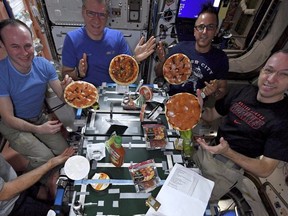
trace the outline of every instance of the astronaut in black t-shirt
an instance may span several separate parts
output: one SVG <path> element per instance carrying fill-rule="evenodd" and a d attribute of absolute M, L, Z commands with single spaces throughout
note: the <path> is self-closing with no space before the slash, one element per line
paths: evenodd
<path fill-rule="evenodd" d="M 256 176 L 264 178 L 269 176 L 277 166 L 280 161 L 288 162 L 288 99 L 285 93 L 288 89 L 288 50 L 281 50 L 272 55 L 268 60 L 259 75 L 258 82 L 258 86 L 249 85 L 231 89 L 225 97 L 217 101 L 214 108 L 206 108 L 202 115 L 203 121 L 212 121 L 218 118 L 223 117 L 218 130 L 215 145 L 210 145 L 200 138 L 197 141 L 201 147 L 193 157 L 194 161 L 200 168 L 204 176 L 214 181 L 215 185 L 212 194 L 211 199 L 216 200 L 220 198 L 241 180 L 241 176 L 244 170 L 249 172 Z M 200 96 L 200 90 L 196 91 L 201 104 L 203 102 Z"/>

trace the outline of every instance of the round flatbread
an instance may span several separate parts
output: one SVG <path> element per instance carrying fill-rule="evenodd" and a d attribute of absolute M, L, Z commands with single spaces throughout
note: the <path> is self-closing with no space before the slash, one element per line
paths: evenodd
<path fill-rule="evenodd" d="M 201 114 L 200 105 L 197 97 L 192 94 L 188 93 L 178 93 L 169 98 L 165 106 L 165 113 L 168 123 L 175 129 L 181 131 L 189 130 L 193 128 L 199 122 Z"/>
<path fill-rule="evenodd" d="M 132 57 L 128 55 L 124 54 L 123 54 L 115 56 L 112 60 L 111 60 L 109 68 L 109 74 L 112 80 L 116 83 L 120 85 L 124 85 L 125 86 L 131 84 L 135 82 L 138 76 L 139 68 L 137 61 Z"/>
<path fill-rule="evenodd" d="M 86 108 L 91 106 L 97 102 L 98 102 L 99 97 L 97 89 L 93 84 L 83 81 L 74 81 L 67 86 L 64 91 L 64 98 L 66 102 L 66 103 L 75 108 Z"/>
<path fill-rule="evenodd" d="M 185 55 L 181 53 L 176 53 L 168 58 L 165 62 L 163 66 L 163 75 L 166 81 L 174 85 L 178 85 L 183 83 L 191 76 L 192 72 L 192 66 L 189 58 Z"/>
<path fill-rule="evenodd" d="M 97 191 L 102 191 L 106 189 L 109 185 L 109 183 L 96 183 L 94 184 L 95 183 L 91 184 L 92 188 L 96 190 Z M 92 178 L 92 179 L 96 179 L 105 180 L 105 179 L 109 180 L 110 178 L 106 173 L 102 173 L 103 172 L 99 173 L 95 173 L 93 177 Z"/>

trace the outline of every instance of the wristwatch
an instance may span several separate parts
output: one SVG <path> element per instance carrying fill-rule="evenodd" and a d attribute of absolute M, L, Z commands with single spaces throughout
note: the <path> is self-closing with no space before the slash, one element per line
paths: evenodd
<path fill-rule="evenodd" d="M 204 91 L 201 91 L 201 94 L 200 94 L 203 100 L 204 99 L 206 98 L 205 92 L 204 94 Z"/>

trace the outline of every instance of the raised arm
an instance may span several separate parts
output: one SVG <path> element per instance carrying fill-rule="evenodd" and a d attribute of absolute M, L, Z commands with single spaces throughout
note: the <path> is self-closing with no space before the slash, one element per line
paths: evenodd
<path fill-rule="evenodd" d="M 67 75 L 73 79 L 74 80 L 80 80 L 86 76 L 87 68 L 88 68 L 87 57 L 86 53 L 83 53 L 83 57 L 82 58 L 79 62 L 78 67 L 72 68 L 68 67 L 63 65 L 62 70 L 62 76 L 65 77 Z"/>
<path fill-rule="evenodd" d="M 60 83 L 60 80 L 54 80 L 49 82 L 49 85 L 52 89 L 59 99 L 61 99 L 64 103 L 64 100 L 63 93 L 66 86 L 72 82 L 72 78 L 67 75 L 65 75 L 63 80 Z"/>
<path fill-rule="evenodd" d="M 227 80 L 212 80 L 209 82 L 205 82 L 205 86 L 206 85 L 202 90 L 206 96 L 210 96 L 210 95 L 214 94 L 216 100 L 220 99 L 220 98 L 224 97 L 227 92 Z"/>
<path fill-rule="evenodd" d="M 144 43 L 145 40 L 143 36 L 142 36 L 140 40 L 136 46 L 134 50 L 134 55 L 137 62 L 140 62 L 144 60 L 150 56 L 154 51 L 156 46 L 156 38 L 155 40 L 154 36 L 151 36 L 148 41 Z"/>

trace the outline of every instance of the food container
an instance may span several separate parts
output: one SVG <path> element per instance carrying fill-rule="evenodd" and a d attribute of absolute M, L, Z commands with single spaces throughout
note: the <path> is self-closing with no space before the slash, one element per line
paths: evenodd
<path fill-rule="evenodd" d="M 136 192 L 142 192 L 146 193 L 151 191 L 155 189 L 159 184 L 160 183 L 160 179 L 157 170 L 155 163 L 153 159 L 149 159 L 151 160 L 143 161 L 143 162 L 132 165 L 129 167 L 129 171 L 135 186 Z"/>
<path fill-rule="evenodd" d="M 143 124 L 142 126 L 143 128 L 146 145 L 147 150 L 164 149 L 166 149 L 165 148 L 167 144 L 167 132 L 165 126 L 160 124 Z"/>

